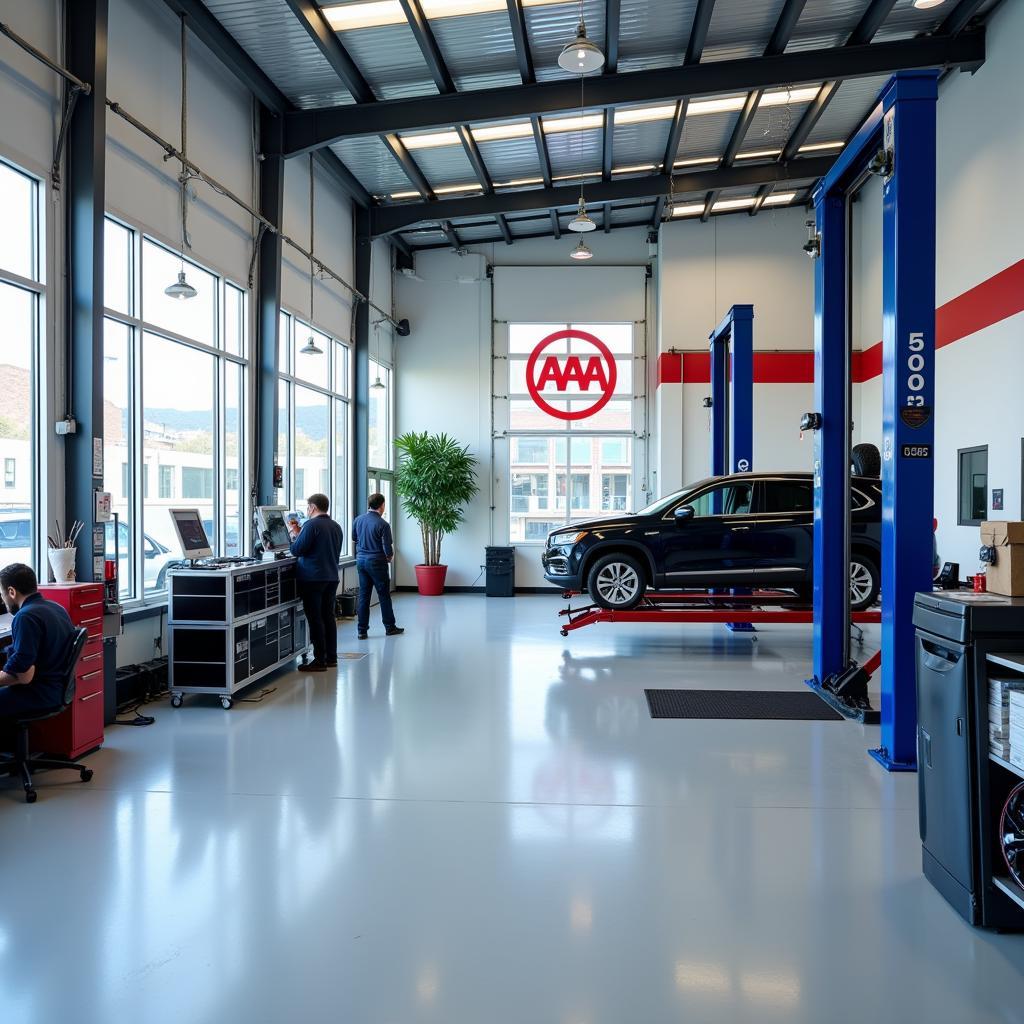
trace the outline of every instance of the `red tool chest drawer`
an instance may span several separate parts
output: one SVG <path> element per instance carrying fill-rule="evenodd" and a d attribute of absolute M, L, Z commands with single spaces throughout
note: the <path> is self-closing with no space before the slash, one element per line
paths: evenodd
<path fill-rule="evenodd" d="M 103 741 L 103 643 L 102 639 L 103 585 L 94 583 L 52 584 L 40 586 L 40 593 L 47 599 L 59 604 L 67 610 L 73 623 L 88 630 L 89 637 L 76 668 L 76 692 L 72 706 L 62 714 L 39 723 L 31 729 L 31 747 L 35 749 L 74 758 L 101 745 Z"/>

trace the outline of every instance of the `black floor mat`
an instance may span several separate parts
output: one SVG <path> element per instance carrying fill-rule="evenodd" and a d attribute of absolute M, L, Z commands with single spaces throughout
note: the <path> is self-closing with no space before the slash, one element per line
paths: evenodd
<path fill-rule="evenodd" d="M 651 719 L 795 720 L 814 721 L 843 721 L 843 717 L 811 691 L 758 691 L 645 689 Z"/>

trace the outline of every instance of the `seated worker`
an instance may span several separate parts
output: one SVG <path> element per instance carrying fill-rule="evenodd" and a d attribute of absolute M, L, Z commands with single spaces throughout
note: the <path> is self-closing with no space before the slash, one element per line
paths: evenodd
<path fill-rule="evenodd" d="M 15 563 L 0 570 L 0 586 L 7 611 L 14 616 L 12 624 L 12 643 L 6 650 L 6 661 L 0 671 L 0 748 L 10 750 L 13 737 L 13 720 L 26 712 L 50 709 L 61 706 L 68 660 L 73 646 L 75 629 L 65 609 L 39 594 L 35 572 L 27 565 Z"/>
<path fill-rule="evenodd" d="M 307 519 L 301 530 L 296 520 L 289 520 L 288 526 L 292 539 L 289 552 L 297 558 L 297 582 L 314 650 L 314 659 L 306 670 L 316 672 L 337 666 L 337 625 L 334 608 L 339 578 L 339 560 L 344 538 L 342 528 L 328 515 L 329 498 L 318 492 L 307 499 Z"/>

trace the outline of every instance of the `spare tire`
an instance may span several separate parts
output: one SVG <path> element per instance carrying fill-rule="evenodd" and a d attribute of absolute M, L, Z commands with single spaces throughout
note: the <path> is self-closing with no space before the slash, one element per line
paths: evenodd
<path fill-rule="evenodd" d="M 868 443 L 862 443 L 854 446 L 851 455 L 852 470 L 854 474 L 867 477 L 879 477 L 881 470 L 881 456 L 879 450 L 875 445 Z"/>

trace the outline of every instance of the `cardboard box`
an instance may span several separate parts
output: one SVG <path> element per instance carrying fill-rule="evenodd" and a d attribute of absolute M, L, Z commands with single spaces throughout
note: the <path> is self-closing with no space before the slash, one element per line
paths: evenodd
<path fill-rule="evenodd" d="M 986 566 L 986 587 L 989 592 L 1012 597 L 1024 596 L 1024 522 L 1014 521 L 985 521 L 980 528 L 981 545 L 996 548 L 996 562 Z"/>

